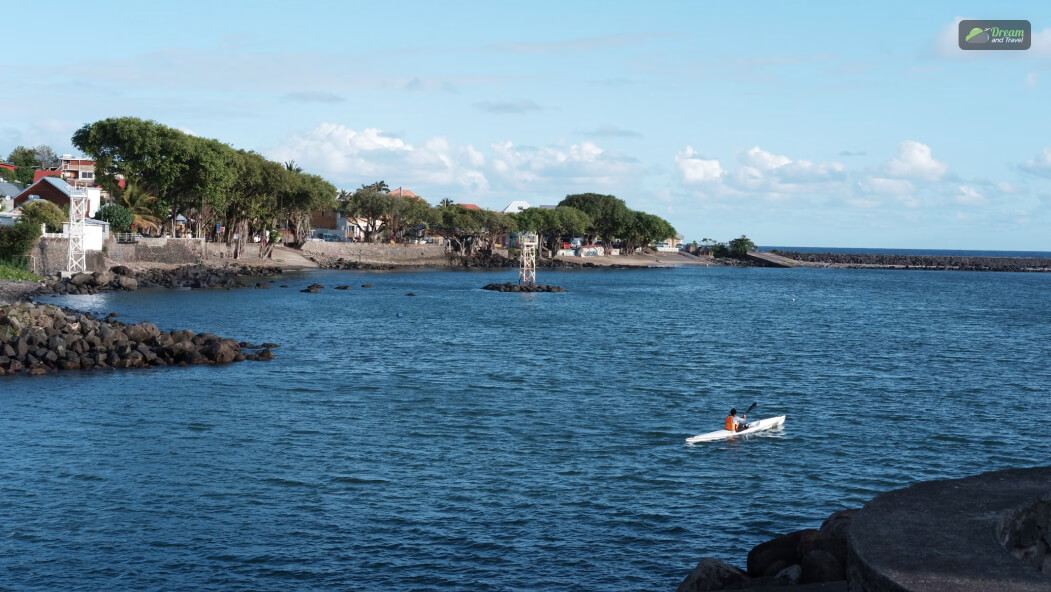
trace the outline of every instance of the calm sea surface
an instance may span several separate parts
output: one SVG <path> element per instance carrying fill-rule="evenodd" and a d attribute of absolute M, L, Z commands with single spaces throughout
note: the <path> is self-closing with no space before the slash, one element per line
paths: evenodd
<path fill-rule="evenodd" d="M 249 341 L 280 343 L 276 360 L 221 366 L 0 378 L 0 590 L 673 590 L 704 555 L 742 565 L 748 548 L 782 532 L 814 526 L 834 510 L 860 506 L 877 493 L 916 482 L 1047 463 L 1051 455 L 1051 274 L 686 268 L 663 270 L 542 272 L 540 280 L 566 287 L 569 293 L 524 295 L 484 292 L 480 285 L 514 279 L 514 272 L 320 272 L 288 276 L 269 290 L 136 292 L 46 300 L 100 313 L 118 312 L 125 322 L 148 320 L 165 329 L 193 329 Z M 731 405 L 740 409 L 758 401 L 753 417 L 787 414 L 784 430 L 740 441 L 687 446 L 684 437 L 718 429 Z M 315 280 L 329 287 L 318 295 L 297 291 Z"/>

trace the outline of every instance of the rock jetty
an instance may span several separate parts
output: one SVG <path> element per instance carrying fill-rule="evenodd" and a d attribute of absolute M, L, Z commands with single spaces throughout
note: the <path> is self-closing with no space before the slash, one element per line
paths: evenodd
<path fill-rule="evenodd" d="M 845 581 L 848 553 L 848 536 L 851 520 L 859 510 L 852 509 L 835 512 L 825 520 L 819 529 L 808 529 L 791 532 L 760 544 L 748 552 L 745 570 L 712 558 L 704 558 L 678 588 L 676 592 L 698 592 L 722 590 L 742 590 L 770 586 L 787 586 L 799 584 L 814 584 Z"/>
<path fill-rule="evenodd" d="M 566 289 L 558 286 L 542 285 L 524 285 L 508 283 L 494 283 L 484 286 L 483 289 L 488 290 L 502 292 L 535 293 L 538 292 L 566 292 Z"/>
<path fill-rule="evenodd" d="M 206 333 L 196 334 L 190 330 L 162 331 L 152 324 L 146 322 L 127 325 L 110 317 L 100 320 L 90 314 L 47 305 L 24 302 L 0 305 L 0 375 L 22 373 L 45 374 L 61 370 L 76 370 L 178 366 L 197 364 L 221 364 L 246 360 L 269 360 L 274 358 L 270 350 L 275 344 L 254 345 Z"/>
<path fill-rule="evenodd" d="M 1051 272 L 1051 258 L 1017 257 L 992 257 L 925 255 L 889 254 L 809 253 L 790 251 L 772 250 L 774 254 L 801 262 L 821 264 L 828 266 L 851 268 L 983 271 L 1026 272 Z"/>
<path fill-rule="evenodd" d="M 271 277 L 282 274 L 280 267 L 233 266 L 221 268 L 209 267 L 202 265 L 191 265 L 172 269 L 152 269 L 136 272 L 125 266 L 114 266 L 107 270 L 90 273 L 79 273 L 67 278 L 56 277 L 37 290 L 37 294 L 94 294 L 102 291 L 117 290 L 133 291 L 142 288 L 184 288 L 195 289 L 218 288 L 241 288 L 246 286 L 241 280 L 245 278 Z M 261 288 L 263 284 L 251 284 Z"/>

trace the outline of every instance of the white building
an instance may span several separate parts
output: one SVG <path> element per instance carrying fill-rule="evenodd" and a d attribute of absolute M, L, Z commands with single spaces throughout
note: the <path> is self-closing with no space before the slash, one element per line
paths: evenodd
<path fill-rule="evenodd" d="M 105 242 L 109 235 L 109 223 L 107 222 L 89 218 L 84 220 L 84 247 L 85 251 L 101 251 Z M 66 221 L 63 225 L 63 231 L 61 234 L 55 233 L 46 235 L 47 237 L 56 238 L 68 238 L 70 223 Z"/>
<path fill-rule="evenodd" d="M 502 210 L 502 213 L 507 214 L 514 213 L 518 213 L 522 211 L 531 207 L 529 203 L 525 201 L 517 200 L 512 202 Z"/>

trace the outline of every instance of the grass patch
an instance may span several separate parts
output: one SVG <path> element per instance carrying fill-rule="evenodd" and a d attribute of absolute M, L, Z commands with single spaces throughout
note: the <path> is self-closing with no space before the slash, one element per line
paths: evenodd
<path fill-rule="evenodd" d="M 0 280 L 19 281 L 39 281 L 44 279 L 26 270 L 28 261 L 24 258 L 16 259 L 10 259 L 0 258 Z"/>

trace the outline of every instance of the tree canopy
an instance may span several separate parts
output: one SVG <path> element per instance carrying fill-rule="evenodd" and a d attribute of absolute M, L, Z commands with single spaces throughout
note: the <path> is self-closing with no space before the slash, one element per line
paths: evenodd
<path fill-rule="evenodd" d="M 96 161 L 96 181 L 116 195 L 119 177 L 156 201 L 131 213 L 140 215 L 136 224 L 148 225 L 153 222 L 144 210 L 158 214 L 161 210 L 173 222 L 180 213 L 195 222 L 199 232 L 218 226 L 227 228 L 225 239 L 231 243 L 236 235 L 241 244 L 253 233 L 268 232 L 284 222 L 293 233 L 296 242 L 301 243 L 307 239 L 310 211 L 324 206 L 335 207 L 336 188 L 318 176 L 305 173 L 294 162 L 282 163 L 273 162 L 254 152 L 235 149 L 217 140 L 196 137 L 156 122 L 130 117 L 104 119 L 84 126 L 73 135 L 73 144 Z"/>
<path fill-rule="evenodd" d="M 127 208 L 117 204 L 108 204 L 98 209 L 93 218 L 110 223 L 111 232 L 120 233 L 128 233 L 131 229 L 133 218 L 133 213 Z"/>
<path fill-rule="evenodd" d="M 42 224 L 46 225 L 46 230 L 53 233 L 62 232 L 63 223 L 67 221 L 67 217 L 59 206 L 45 200 L 34 200 L 28 202 L 21 207 L 22 214 L 21 220 L 35 225 L 38 227 Z"/>

